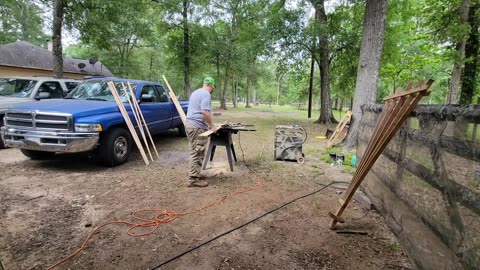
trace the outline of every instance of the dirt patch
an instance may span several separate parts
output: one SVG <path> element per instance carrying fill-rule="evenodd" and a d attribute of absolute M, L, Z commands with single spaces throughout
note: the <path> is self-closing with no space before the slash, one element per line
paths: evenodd
<path fill-rule="evenodd" d="M 180 216 L 172 222 L 161 225 L 155 233 L 142 237 L 130 237 L 127 233 L 128 226 L 115 224 L 105 227 L 95 235 L 80 254 L 63 264 L 57 269 L 153 269 L 163 262 L 212 238 L 248 222 L 296 198 L 318 190 L 325 184 L 334 181 L 350 181 L 351 175 L 341 173 L 341 166 L 333 167 L 319 160 L 327 141 L 315 139 L 315 135 L 324 135 L 327 127 L 314 124 L 294 114 L 283 114 L 225 111 L 215 121 L 220 123 L 226 121 L 256 124 L 257 132 L 242 132 L 234 137 L 238 161 L 233 172 L 229 171 L 224 148 L 218 148 L 214 160 L 205 172 L 210 186 L 202 189 L 186 188 L 189 152 L 186 139 L 178 137 L 172 132 L 154 138 L 161 157 L 149 166 L 144 165 L 139 154 L 135 153 L 127 164 L 114 168 L 98 167 L 88 155 L 61 155 L 51 161 L 35 162 L 18 157 L 14 160 L 6 160 L 4 156 L 19 155 L 16 149 L 0 150 L 0 225 L 3 229 L 0 235 L 0 258 L 7 269 L 46 269 L 58 260 L 79 248 L 87 235 L 98 225 L 111 220 L 132 220 L 131 213 L 139 209 L 163 209 L 171 211 L 185 212 L 200 208 L 217 199 L 236 191 L 261 185 L 262 189 L 236 195 L 215 206 L 190 215 Z M 389 269 L 414 268 L 380 216 L 375 211 L 365 211 L 357 202 L 350 205 L 344 215 L 348 222 L 343 228 L 367 231 L 369 235 L 340 235 L 328 229 L 330 219 L 326 213 L 336 209 L 341 186 L 328 188 L 311 196 L 301 199 L 194 250 L 158 269 Z M 304 146 L 305 163 L 273 161 L 274 124 L 302 124 L 310 135 Z"/>

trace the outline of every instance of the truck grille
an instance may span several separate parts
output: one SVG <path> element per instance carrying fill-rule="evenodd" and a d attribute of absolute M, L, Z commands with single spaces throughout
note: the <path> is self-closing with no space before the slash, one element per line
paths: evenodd
<path fill-rule="evenodd" d="M 5 126 L 15 128 L 15 127 L 19 128 L 38 129 L 45 130 L 68 131 L 72 131 L 72 117 L 70 114 L 52 113 L 44 113 L 36 111 L 16 111 L 12 112 L 7 112 L 5 115 Z"/>

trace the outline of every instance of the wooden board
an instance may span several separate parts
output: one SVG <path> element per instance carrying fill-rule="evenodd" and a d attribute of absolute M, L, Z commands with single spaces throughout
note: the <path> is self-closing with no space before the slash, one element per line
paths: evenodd
<path fill-rule="evenodd" d="M 107 83 L 116 102 L 124 119 L 131 134 L 133 139 L 137 146 L 146 165 L 149 165 L 150 163 L 147 157 L 139 138 L 128 114 L 126 110 L 115 86 L 113 82 L 111 80 Z"/>
<path fill-rule="evenodd" d="M 183 110 L 183 109 L 179 103 L 177 98 L 165 76 L 163 74 L 162 76 L 163 78 L 168 87 L 169 91 L 168 93 L 177 110 L 178 113 L 184 125 L 185 127 L 186 125 L 186 116 L 184 111 Z"/>
<path fill-rule="evenodd" d="M 330 217 L 333 219 L 330 225 L 330 229 L 334 229 L 337 223 L 344 220 L 340 217 L 353 197 L 356 191 L 376 161 L 400 127 L 415 108 L 422 97 L 430 94 L 429 89 L 433 83 L 433 80 L 429 80 L 426 84 L 422 81 L 419 81 L 416 86 L 412 88 L 413 83 L 409 83 L 405 90 L 399 89 L 392 95 L 384 99 L 385 103 L 384 108 L 380 116 L 375 129 L 354 175 L 350 185 L 345 193 L 345 197 L 339 201 L 341 205 L 336 212 L 336 214 L 329 212 Z"/>
<path fill-rule="evenodd" d="M 327 143 L 327 148 L 329 148 L 334 145 L 335 140 L 337 139 L 344 129 L 347 123 L 350 121 L 352 113 L 351 111 L 347 111 L 347 113 L 346 113 L 338 124 L 334 132 L 330 138 Z"/>
<path fill-rule="evenodd" d="M 143 124 L 142 126 L 145 128 L 146 133 L 147 133 L 153 148 L 156 154 L 157 158 L 160 158 L 159 154 L 157 150 L 154 142 L 148 127 L 148 125 L 145 120 L 138 101 L 136 98 L 135 93 L 131 87 L 131 86 L 130 82 L 127 82 L 128 88 L 132 97 L 134 105 L 135 106 Z M 148 147 L 148 142 L 147 145 Z"/>
<path fill-rule="evenodd" d="M 132 103 L 134 95 L 131 91 L 129 92 L 126 87 L 124 83 L 122 82 L 121 84 L 123 92 L 124 92 L 127 99 L 129 105 L 131 109 L 139 130 L 142 136 L 143 141 L 147 149 L 151 161 L 154 161 L 145 133 L 143 127 L 143 122 L 141 121 L 139 113 L 141 114 L 141 110 L 136 106 Z M 133 97 L 131 101 L 129 97 Z"/>

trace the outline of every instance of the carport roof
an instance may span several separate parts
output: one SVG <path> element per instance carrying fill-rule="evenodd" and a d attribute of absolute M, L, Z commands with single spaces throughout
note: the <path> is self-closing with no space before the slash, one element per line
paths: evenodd
<path fill-rule="evenodd" d="M 6 44 L 0 47 L 0 66 L 7 66 L 27 68 L 49 70 L 53 70 L 53 59 L 52 52 L 46 49 L 29 43 L 24 41 L 17 41 L 17 42 Z M 66 57 L 64 57 L 63 66 L 64 72 L 89 75 L 106 76 L 113 76 L 113 74 L 99 61 L 92 65 L 87 61 L 89 60 Z M 78 68 L 80 63 L 86 64 L 84 68 Z"/>

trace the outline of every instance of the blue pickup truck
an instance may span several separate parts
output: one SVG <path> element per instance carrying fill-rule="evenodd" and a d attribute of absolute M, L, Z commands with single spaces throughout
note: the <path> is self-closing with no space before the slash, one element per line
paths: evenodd
<path fill-rule="evenodd" d="M 65 99 L 53 99 L 19 105 L 10 109 L 6 112 L 4 120 L 5 126 L 1 128 L 1 134 L 6 146 L 13 148 L 20 148 L 23 154 L 33 159 L 48 159 L 57 153 L 66 153 L 93 152 L 100 162 L 107 166 L 116 166 L 127 161 L 132 149 L 133 139 L 106 82 L 113 81 L 120 93 L 121 98 L 136 128 L 138 129 L 128 102 L 129 96 L 121 90 L 123 85 L 127 80 L 115 78 L 98 78 L 87 80 L 79 85 L 67 95 Z M 158 134 L 174 128 L 178 129 L 180 136 L 185 136 L 185 128 L 175 107 L 162 84 L 152 82 L 135 80 L 128 80 L 139 102 L 145 120 L 152 135 Z M 188 106 L 188 101 L 179 101 L 185 113 Z"/>

